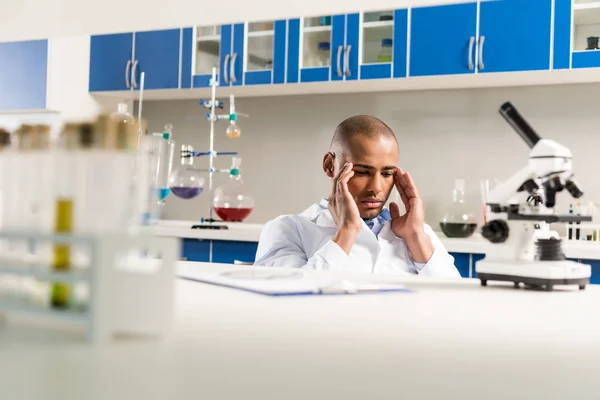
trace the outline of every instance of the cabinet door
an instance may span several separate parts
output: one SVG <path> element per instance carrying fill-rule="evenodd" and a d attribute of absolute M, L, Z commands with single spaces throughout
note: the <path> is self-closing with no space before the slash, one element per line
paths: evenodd
<path fill-rule="evenodd" d="M 195 36 L 193 33 L 192 44 L 193 48 L 192 67 L 193 74 L 192 85 L 195 88 L 202 88 L 209 87 L 213 68 L 217 68 L 217 75 L 220 85 L 229 86 L 225 83 L 222 71 L 225 55 L 230 55 L 231 49 L 231 25 L 222 26 L 218 25 L 212 25 L 210 26 L 200 26 L 195 29 Z"/>
<path fill-rule="evenodd" d="M 288 24 L 288 52 L 287 83 L 302 82 L 318 82 L 329 81 L 331 72 L 333 51 L 332 34 L 332 23 L 334 18 L 337 29 L 336 34 L 336 43 L 343 51 L 345 16 L 339 16 L 335 17 L 326 16 L 290 20 Z M 343 79 L 343 75 L 338 78 Z"/>
<path fill-rule="evenodd" d="M 156 89 L 173 89 L 179 87 L 180 47 L 181 33 L 181 29 L 166 30 L 139 32 L 135 33 L 135 64 L 132 73 L 132 85 L 134 89 L 139 89 L 141 73 L 145 71 L 145 89 L 149 90 Z"/>
<path fill-rule="evenodd" d="M 131 69 L 133 46 L 133 33 L 124 33 L 120 34 L 96 35 L 91 37 L 90 52 L 90 65 L 89 92 L 100 91 L 108 91 L 127 90 L 131 89 Z"/>
<path fill-rule="evenodd" d="M 337 15 L 332 17 L 331 53 L 331 81 L 337 81 L 344 80 L 344 53 L 345 49 L 346 17 L 345 15 Z"/>
<path fill-rule="evenodd" d="M 210 258 L 210 240 L 203 240 L 187 238 L 182 240 L 182 252 L 181 257 L 188 261 L 203 262 L 209 262 Z"/>
<path fill-rule="evenodd" d="M 244 85 L 253 85 L 262 84 L 281 83 L 285 83 L 285 59 L 287 22 L 283 19 L 278 21 L 268 21 L 248 23 L 247 42 L 244 64 L 245 68 Z"/>
<path fill-rule="evenodd" d="M 463 278 L 470 278 L 470 254 L 466 253 L 450 253 L 451 256 L 454 257 L 454 264 Z"/>
<path fill-rule="evenodd" d="M 472 3 L 420 8 L 412 9 L 411 29 L 410 62 L 409 76 L 421 76 L 475 73 L 475 54 L 477 14 L 477 3 Z"/>
<path fill-rule="evenodd" d="M 249 262 L 254 262 L 258 245 L 258 243 L 252 242 L 222 241 L 214 240 L 212 249 L 213 253 L 212 261 L 216 263 L 227 263 L 232 264 L 236 261 Z"/>
<path fill-rule="evenodd" d="M 233 41 L 231 59 L 230 74 L 231 74 L 230 78 L 232 86 L 242 86 L 244 81 L 244 70 L 245 44 L 245 24 L 235 24 L 233 27 Z"/>
<path fill-rule="evenodd" d="M 231 82 L 231 56 L 233 52 L 232 46 L 233 36 L 233 29 L 232 25 L 221 25 L 220 45 L 220 49 L 219 70 L 220 71 L 219 84 L 222 86 L 229 86 Z"/>
<path fill-rule="evenodd" d="M 42 109 L 46 107 L 47 56 L 48 40 L 37 40 L 35 41 L 28 41 L 4 43 L 0 43 L 0 57 L 3 61 L 0 65 L 0 110 Z"/>
<path fill-rule="evenodd" d="M 480 6 L 480 26 L 478 72 L 500 72 L 546 70 L 550 67 L 551 28 L 552 18 L 552 0 L 505 0 L 503 1 L 482 2 Z"/>

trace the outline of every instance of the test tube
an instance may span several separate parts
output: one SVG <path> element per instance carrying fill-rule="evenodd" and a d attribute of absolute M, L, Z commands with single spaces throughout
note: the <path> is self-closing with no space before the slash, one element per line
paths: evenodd
<path fill-rule="evenodd" d="M 15 199 L 14 210 L 14 218 L 11 222 L 11 229 L 22 231 L 27 231 L 33 228 L 31 224 L 34 199 L 35 171 L 34 162 L 35 156 L 33 152 L 36 139 L 35 136 L 35 127 L 31 125 L 22 125 L 16 132 L 17 157 L 13 160 L 14 166 L 14 170 L 17 176 L 13 182 L 13 186 L 12 190 L 18 192 L 18 199 Z M 30 261 L 29 244 L 26 240 L 19 240 L 12 243 L 12 251 L 13 261 L 19 263 L 24 263 Z"/>
<path fill-rule="evenodd" d="M 74 204 L 75 192 L 73 178 L 73 172 L 77 170 L 76 159 L 76 150 L 86 144 L 85 128 L 79 124 L 66 124 L 60 138 L 60 150 L 55 153 L 56 183 L 54 232 L 58 234 L 72 234 L 74 227 Z M 52 270 L 64 272 L 71 270 L 72 260 L 71 246 L 66 244 L 54 244 Z M 53 282 L 51 289 L 51 305 L 55 308 L 67 308 L 70 298 L 70 288 L 68 284 L 63 282 Z"/>
<path fill-rule="evenodd" d="M 7 171 L 11 169 L 8 156 L 10 149 L 10 133 L 4 129 L 0 129 L 0 211 L 0 229 L 6 230 L 5 213 L 5 209 L 7 202 L 9 193 L 8 192 L 9 187 L 6 183 Z M 7 295 L 9 295 L 16 290 L 18 290 L 18 280 L 16 280 L 14 276 L 2 276 L 0 279 L 0 297 Z M 4 240 L 0 240 L 0 257 L 5 258 L 8 247 L 8 242 Z"/>

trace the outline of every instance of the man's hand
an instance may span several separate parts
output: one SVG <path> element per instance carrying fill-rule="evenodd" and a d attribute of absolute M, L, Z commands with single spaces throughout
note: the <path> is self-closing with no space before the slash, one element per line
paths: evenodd
<path fill-rule="evenodd" d="M 331 214 L 338 229 L 336 235 L 333 239 L 348 255 L 361 228 L 361 220 L 359 211 L 355 201 L 349 191 L 347 184 L 349 180 L 354 174 L 352 163 L 346 163 L 342 169 L 333 180 L 332 185 L 332 191 L 328 201 L 328 207 Z"/>
<path fill-rule="evenodd" d="M 423 202 L 420 198 L 416 187 L 409 173 L 405 172 L 400 168 L 396 168 L 395 185 L 400 194 L 402 200 L 406 210 L 405 214 L 401 216 L 398 204 L 392 202 L 390 205 L 390 214 L 392 218 L 391 227 L 394 234 L 404 240 L 415 262 L 427 263 L 434 251 L 434 248 L 428 236 L 424 231 L 424 217 L 425 215 Z"/>

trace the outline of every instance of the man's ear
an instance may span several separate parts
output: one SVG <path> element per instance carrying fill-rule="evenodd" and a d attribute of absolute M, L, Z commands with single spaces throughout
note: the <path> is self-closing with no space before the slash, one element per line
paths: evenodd
<path fill-rule="evenodd" d="M 332 178 L 336 175 L 334 175 L 335 154 L 331 153 L 332 152 L 327 152 L 324 157 L 323 160 L 323 169 L 325 173 L 328 177 Z"/>

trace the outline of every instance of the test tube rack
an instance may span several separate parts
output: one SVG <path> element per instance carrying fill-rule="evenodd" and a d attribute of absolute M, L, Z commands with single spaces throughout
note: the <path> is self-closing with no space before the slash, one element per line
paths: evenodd
<path fill-rule="evenodd" d="M 11 316 L 19 315 L 82 328 L 86 339 L 92 342 L 107 342 L 117 334 L 168 337 L 172 323 L 174 298 L 175 264 L 179 251 L 179 238 L 158 237 L 149 232 L 132 233 L 123 232 L 83 235 L 74 235 L 2 230 L 0 234 L 0 242 L 25 241 L 32 243 L 47 243 L 68 245 L 72 247 L 85 248 L 89 253 L 89 264 L 85 267 L 75 267 L 67 272 L 53 271 L 49 265 L 24 263 L 0 258 L 0 279 L 10 276 L 20 278 L 32 278 L 41 282 L 83 283 L 87 285 L 89 296 L 88 306 L 80 310 L 45 307 L 8 296 L 0 297 L 0 320 L 7 322 Z M 156 256 L 152 258 L 148 255 L 141 257 L 142 252 Z"/>

